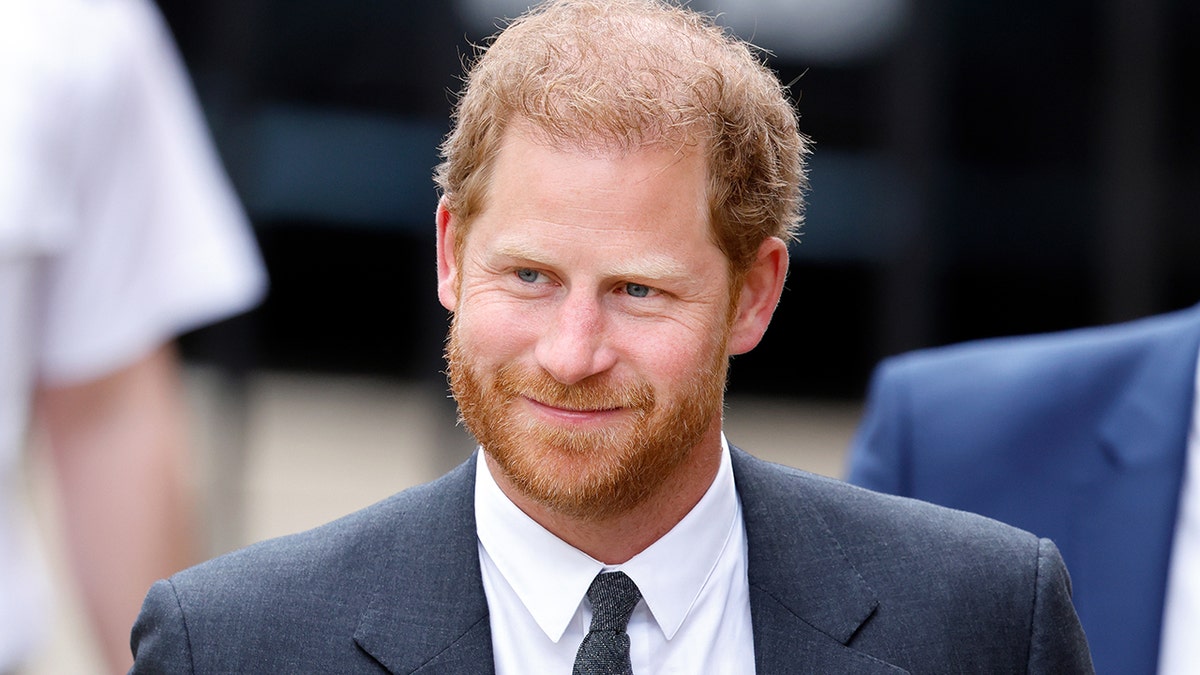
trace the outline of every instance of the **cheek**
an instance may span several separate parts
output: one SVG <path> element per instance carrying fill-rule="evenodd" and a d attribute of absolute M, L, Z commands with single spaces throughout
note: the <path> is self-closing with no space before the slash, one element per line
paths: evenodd
<path fill-rule="evenodd" d="M 670 389 L 682 382 L 694 379 L 699 372 L 710 367 L 719 350 L 723 355 L 722 332 L 718 327 L 705 328 L 701 325 L 689 326 L 677 326 L 670 330 L 646 330 L 639 334 L 633 331 L 630 338 L 625 340 L 621 351 L 634 361 L 634 366 L 643 379 L 650 380 L 656 389 Z"/>
<path fill-rule="evenodd" d="M 458 339 L 473 359 L 484 361 L 504 361 L 532 348 L 536 341 L 537 335 L 535 324 L 528 313 L 517 311 L 503 303 L 471 302 L 462 304 L 455 320 Z"/>

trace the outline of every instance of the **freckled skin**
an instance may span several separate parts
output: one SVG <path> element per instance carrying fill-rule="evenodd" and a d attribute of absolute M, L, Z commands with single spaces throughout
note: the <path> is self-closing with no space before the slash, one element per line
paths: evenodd
<path fill-rule="evenodd" d="M 606 562 L 621 562 L 654 542 L 688 512 L 711 483 L 719 460 L 721 392 L 728 355 L 752 349 L 764 332 L 786 274 L 786 247 L 777 238 L 765 242 L 731 321 L 727 261 L 708 233 L 705 160 L 700 153 L 653 149 L 621 154 L 575 152 L 536 143 L 514 126 L 500 150 L 485 207 L 471 224 L 458 260 L 454 255 L 455 217 L 439 206 L 439 298 L 454 314 L 451 374 L 464 416 L 478 437 L 503 439 L 484 454 L 502 490 L 529 515 L 563 539 Z M 652 392 L 655 407 L 641 425 L 637 411 L 600 402 L 580 409 L 580 400 L 608 401 L 608 396 L 559 398 L 558 393 L 580 388 L 602 392 L 636 387 Z M 601 491 L 571 510 L 528 487 L 534 481 L 575 497 L 596 485 L 618 485 L 637 497 L 609 503 Z M 543 381 L 545 386 L 512 385 L 517 392 L 501 411 L 464 405 L 471 396 L 493 405 L 498 372 L 519 372 L 512 382 Z M 627 449 L 582 452 L 544 440 L 590 436 L 624 441 L 580 446 Z M 464 367 L 473 375 L 480 392 L 462 391 Z"/>

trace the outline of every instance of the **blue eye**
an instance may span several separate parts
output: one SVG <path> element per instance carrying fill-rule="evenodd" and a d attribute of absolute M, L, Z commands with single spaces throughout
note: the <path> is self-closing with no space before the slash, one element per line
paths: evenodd
<path fill-rule="evenodd" d="M 527 268 L 523 268 L 516 271 L 516 276 L 522 281 L 530 283 L 534 283 L 538 281 L 540 277 L 540 272 Z"/>
<path fill-rule="evenodd" d="M 625 290 L 628 295 L 632 297 L 641 298 L 647 297 L 651 294 L 652 290 L 650 287 L 640 284 L 632 283 L 627 283 L 625 286 Z"/>

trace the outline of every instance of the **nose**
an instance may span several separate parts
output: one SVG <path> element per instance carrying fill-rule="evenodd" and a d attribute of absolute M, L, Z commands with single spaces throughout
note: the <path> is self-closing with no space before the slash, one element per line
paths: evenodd
<path fill-rule="evenodd" d="M 544 370 L 562 384 L 574 384 L 590 376 L 607 371 L 615 364 L 615 353 L 606 336 L 606 322 L 601 301 L 588 293 L 574 292 L 567 295 L 561 304 L 555 308 L 552 319 L 539 339 L 535 351 L 535 358 Z"/>

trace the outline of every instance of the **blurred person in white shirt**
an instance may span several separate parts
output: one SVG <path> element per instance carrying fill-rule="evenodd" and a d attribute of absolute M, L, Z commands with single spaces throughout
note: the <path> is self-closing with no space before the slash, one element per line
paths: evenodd
<path fill-rule="evenodd" d="M 0 295 L 0 672 L 18 669 L 46 633 L 50 603 L 46 577 L 30 542 L 22 536 L 25 508 L 20 490 L 20 451 L 32 425 L 45 440 L 60 502 L 67 557 L 107 668 L 120 673 L 129 667 L 128 633 L 143 594 L 154 579 L 187 565 L 200 555 L 188 471 L 188 439 L 174 338 L 184 332 L 251 309 L 265 293 L 265 274 L 244 215 L 217 160 L 185 72 L 166 27 L 153 5 L 141 0 L 16 0 L 0 4 Z"/>

